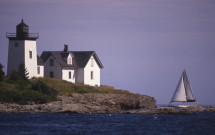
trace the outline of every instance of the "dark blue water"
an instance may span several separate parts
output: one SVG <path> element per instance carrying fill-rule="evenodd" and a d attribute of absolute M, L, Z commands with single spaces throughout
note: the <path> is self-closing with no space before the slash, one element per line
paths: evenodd
<path fill-rule="evenodd" d="M 94 115 L 86 114 L 68 114 L 64 113 L 46 114 L 13 114 L 15 113 L 8 114 L 0 113 L 0 135 L 5 135 L 9 134 L 16 135 L 26 135 L 30 134 L 41 135 L 49 135 L 53 134 L 60 135 L 83 134 L 129 134 L 158 135 L 215 135 L 215 112 L 212 113 L 200 113 L 197 115 L 160 115 L 156 116 L 148 114 L 111 114 L 113 115 L 105 114 L 92 114 Z"/>

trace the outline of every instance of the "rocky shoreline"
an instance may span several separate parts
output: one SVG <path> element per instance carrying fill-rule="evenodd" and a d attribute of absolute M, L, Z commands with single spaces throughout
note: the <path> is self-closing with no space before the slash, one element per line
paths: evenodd
<path fill-rule="evenodd" d="M 142 95 L 136 95 L 114 94 L 101 94 L 90 93 L 86 94 L 73 94 L 70 96 L 58 96 L 58 101 L 42 104 L 24 105 L 4 103 L 0 103 L 0 112 L 3 113 L 66 113 L 87 113 L 91 114 L 98 113 L 121 113 L 142 114 L 192 114 L 196 112 L 208 112 L 215 111 L 215 107 L 206 108 L 199 104 L 198 104 L 184 108 L 164 107 L 155 107 L 156 101 L 153 97 Z"/>

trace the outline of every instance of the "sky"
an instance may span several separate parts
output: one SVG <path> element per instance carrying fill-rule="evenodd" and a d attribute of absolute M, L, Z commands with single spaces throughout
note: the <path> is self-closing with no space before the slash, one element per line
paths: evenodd
<path fill-rule="evenodd" d="M 128 90 L 133 93 L 148 95 L 155 98 L 158 104 L 168 104 L 172 97 L 184 68 L 185 68 L 195 96 L 198 103 L 205 105 L 215 105 L 215 13 L 215 0 L 0 0 L 0 62 L 7 68 L 8 46 L 8 40 L 5 32 L 14 33 L 16 29 L 16 25 L 20 23 L 23 17 L 25 23 L 29 25 L 30 33 L 39 33 L 39 38 L 37 41 L 37 52 L 39 56 L 44 51 L 59 51 L 63 50 L 64 44 L 69 44 L 69 51 L 96 51 L 105 68 L 101 70 L 101 84 L 106 85 L 113 86 L 118 89 Z"/>

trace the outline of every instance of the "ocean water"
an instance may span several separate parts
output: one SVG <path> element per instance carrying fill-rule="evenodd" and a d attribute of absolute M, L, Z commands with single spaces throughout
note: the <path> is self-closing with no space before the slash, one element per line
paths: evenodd
<path fill-rule="evenodd" d="M 56 113 L 51 114 L 45 113 L 34 114 L 26 113 L 0 113 L 0 135 L 27 135 L 31 134 L 36 135 L 63 135 L 84 134 L 88 135 L 93 134 L 93 135 L 102 134 L 109 134 L 124 135 L 128 134 L 135 135 L 133 134 L 148 135 L 215 135 L 215 112 L 210 112 L 206 113 L 200 113 L 196 115 L 167 115 L 159 114 L 161 115 L 143 114 L 91 114 L 78 114 Z"/>

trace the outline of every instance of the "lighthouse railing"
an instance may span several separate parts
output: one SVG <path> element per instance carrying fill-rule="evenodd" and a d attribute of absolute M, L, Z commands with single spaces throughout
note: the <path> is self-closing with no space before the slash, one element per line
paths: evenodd
<path fill-rule="evenodd" d="M 28 33 L 28 38 L 33 38 L 38 39 L 39 38 L 39 34 L 37 33 Z M 17 37 L 17 34 L 15 33 L 6 33 L 6 38 L 13 38 Z"/>

